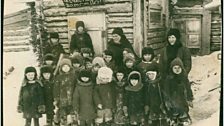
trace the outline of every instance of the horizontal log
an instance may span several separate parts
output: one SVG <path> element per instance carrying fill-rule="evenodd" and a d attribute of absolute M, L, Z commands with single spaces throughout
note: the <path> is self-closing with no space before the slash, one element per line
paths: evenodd
<path fill-rule="evenodd" d="M 159 28 L 148 29 L 148 33 L 155 32 L 167 31 L 166 30 L 164 27 L 157 27 Z"/>
<path fill-rule="evenodd" d="M 47 27 L 47 30 L 50 32 L 68 32 L 68 28 L 66 27 Z"/>
<path fill-rule="evenodd" d="M 217 32 L 211 32 L 211 36 L 221 36 L 221 31 L 219 32 L 215 31 Z"/>
<path fill-rule="evenodd" d="M 109 28 L 114 28 L 118 27 L 127 28 L 133 28 L 133 23 L 132 22 L 129 22 L 125 23 L 108 23 L 107 26 Z"/>
<path fill-rule="evenodd" d="M 55 22 L 47 23 L 46 26 L 49 27 L 68 27 L 68 25 L 67 21 L 63 21 L 59 22 Z"/>
<path fill-rule="evenodd" d="M 119 4 L 109 4 L 97 6 L 91 6 L 91 9 L 89 6 L 85 7 L 75 8 L 56 7 L 54 9 L 54 7 L 47 9 L 44 10 L 44 14 L 45 16 L 56 15 L 54 16 L 59 15 L 67 15 L 68 11 L 70 13 L 74 12 L 75 13 L 85 13 L 85 12 L 87 13 L 91 11 L 91 12 L 98 11 L 106 11 L 107 13 L 114 12 L 132 12 L 132 4 L 128 3 L 121 3 Z"/>
<path fill-rule="evenodd" d="M 3 46 L 19 46 L 30 45 L 30 43 L 22 42 L 24 43 L 4 43 Z"/>
<path fill-rule="evenodd" d="M 106 4 L 111 3 L 119 3 L 130 2 L 130 0 L 105 0 L 105 2 Z"/>
<path fill-rule="evenodd" d="M 194 15 L 199 15 L 203 14 L 203 10 L 204 11 L 202 7 L 200 8 L 182 8 L 174 9 L 174 14 L 186 14 L 186 15 L 188 14 L 191 15 L 189 14 Z"/>
<path fill-rule="evenodd" d="M 14 40 L 10 41 L 3 41 L 3 44 L 7 44 L 16 43 L 29 43 L 29 39 L 25 39 L 27 40 L 16 40 L 12 41 Z"/>
<path fill-rule="evenodd" d="M 23 21 L 26 20 L 28 20 L 28 13 L 26 12 L 27 13 L 22 13 L 18 15 L 16 15 L 12 17 L 8 18 L 4 18 L 4 25 L 10 24 Z"/>
<path fill-rule="evenodd" d="M 146 37 L 150 38 L 148 39 L 153 38 L 159 37 L 164 38 L 165 36 L 165 31 L 161 31 L 159 32 L 153 32 L 147 33 L 148 36 Z"/>
<path fill-rule="evenodd" d="M 222 41 L 220 37 L 218 38 L 211 38 L 211 42 L 221 42 Z"/>
<path fill-rule="evenodd" d="M 131 12 L 126 12 L 124 13 L 118 12 L 114 13 L 110 13 L 106 14 L 110 17 L 108 18 L 113 17 L 132 17 L 133 15 L 133 13 Z"/>
<path fill-rule="evenodd" d="M 7 26 L 9 27 L 3 26 L 3 29 L 4 31 L 9 30 L 16 30 L 25 29 L 29 27 L 26 25 L 21 25 L 23 26 L 20 25 L 18 26 Z"/>
<path fill-rule="evenodd" d="M 59 43 L 64 44 L 68 44 L 69 42 L 67 38 L 60 38 Z"/>
<path fill-rule="evenodd" d="M 13 17 L 17 15 L 19 15 L 25 13 L 30 10 L 30 8 L 26 8 L 26 9 L 21 10 L 14 13 L 9 14 L 5 15 L 4 14 L 4 19 L 7 18 Z"/>
<path fill-rule="evenodd" d="M 3 40 L 6 41 L 14 41 L 21 40 L 25 40 L 29 39 L 30 36 L 28 35 L 24 36 L 4 36 Z"/>
<path fill-rule="evenodd" d="M 4 52 L 20 52 L 29 51 L 31 49 L 29 48 L 15 48 L 13 49 L 3 49 Z"/>
<path fill-rule="evenodd" d="M 165 46 L 165 42 L 161 42 L 161 43 L 147 44 L 147 46 L 154 48 L 152 49 L 156 49 L 163 48 Z"/>
<path fill-rule="evenodd" d="M 133 18 L 131 17 L 109 17 L 108 20 L 109 23 L 114 23 L 127 22 L 133 22 Z"/>
<path fill-rule="evenodd" d="M 221 45 L 211 45 L 211 46 L 210 50 L 213 51 L 217 51 L 221 50 Z"/>
<path fill-rule="evenodd" d="M 213 24 L 215 23 L 211 24 L 211 27 L 212 29 L 221 28 L 221 24 L 217 23 Z"/>
<path fill-rule="evenodd" d="M 28 35 L 29 33 L 28 29 L 21 29 L 19 30 L 7 30 L 3 32 L 3 35 L 6 36 L 19 36 Z"/>
<path fill-rule="evenodd" d="M 55 16 L 57 17 L 47 16 L 49 17 L 45 17 L 45 20 L 47 23 L 54 22 L 67 21 L 67 16 Z"/>
<path fill-rule="evenodd" d="M 150 44 L 159 43 L 164 42 L 164 38 L 158 37 L 160 38 L 148 38 L 147 40 L 149 45 Z"/>

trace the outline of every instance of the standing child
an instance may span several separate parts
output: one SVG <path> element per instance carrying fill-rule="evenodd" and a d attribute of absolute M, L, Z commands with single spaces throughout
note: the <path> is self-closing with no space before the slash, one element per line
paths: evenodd
<path fill-rule="evenodd" d="M 40 73 L 41 77 L 40 79 L 43 85 L 44 97 L 45 104 L 46 108 L 46 119 L 47 117 L 46 122 L 47 124 L 44 126 L 52 126 L 53 117 L 54 113 L 54 108 L 53 101 L 54 103 L 53 90 L 54 83 L 53 76 L 53 71 L 51 67 L 52 66 L 43 66 L 42 68 L 41 66 Z"/>
<path fill-rule="evenodd" d="M 128 78 L 127 83 L 128 81 L 128 86 L 125 87 L 125 100 L 123 109 L 126 116 L 128 116 L 130 121 L 130 125 L 135 126 L 140 125 L 144 125 L 144 91 L 142 82 L 141 78 L 141 74 L 137 71 L 133 71 L 129 74 Z"/>
<path fill-rule="evenodd" d="M 80 126 L 91 126 L 94 124 L 94 120 L 96 116 L 94 103 L 93 98 L 93 83 L 91 79 L 91 71 L 87 70 L 83 69 L 85 70 L 81 70 L 80 74 L 79 74 L 77 86 L 75 89 L 75 91 L 73 97 L 73 108 L 75 112 L 76 115 L 77 113 L 80 121 Z"/>
<path fill-rule="evenodd" d="M 22 86 L 20 90 L 19 99 L 17 110 L 19 113 L 23 113 L 23 118 L 25 118 L 26 122 L 25 126 L 31 126 L 31 121 L 33 118 L 34 122 L 34 126 L 39 126 L 39 118 L 42 117 L 42 113 L 45 111 L 43 91 L 42 90 L 41 84 L 38 80 L 37 82 L 37 73 L 35 68 L 33 67 L 28 67 L 25 69 L 24 80 Z"/>
<path fill-rule="evenodd" d="M 142 60 L 137 66 L 137 67 L 141 72 L 142 70 L 142 74 L 143 73 L 147 72 L 145 71 L 147 67 L 151 65 L 152 64 L 154 64 L 152 63 L 156 61 L 153 61 L 155 56 L 154 51 L 151 47 L 144 47 L 142 50 Z"/>
<path fill-rule="evenodd" d="M 149 124 L 149 126 L 168 126 L 166 112 L 164 106 L 163 93 L 162 93 L 160 88 L 161 82 L 161 77 L 159 73 L 159 69 L 158 64 L 154 62 L 154 63 L 147 67 L 146 70 L 145 74 L 146 78 L 145 83 L 145 110 L 146 120 Z"/>
<path fill-rule="evenodd" d="M 124 66 L 125 74 L 127 75 L 131 74 L 129 73 L 135 70 L 138 70 L 135 63 L 136 63 L 136 61 L 133 55 L 127 55 L 124 59 Z"/>
<path fill-rule="evenodd" d="M 114 109 L 115 105 L 114 88 L 114 83 L 112 82 L 112 78 L 113 72 L 110 68 L 106 67 L 101 67 L 98 71 L 97 79 L 96 81 L 96 85 L 94 89 L 94 100 L 97 107 L 97 117 L 95 121 L 96 123 L 96 125 L 103 125 L 104 122 L 107 125 L 111 125 L 112 117 L 112 110 Z"/>
<path fill-rule="evenodd" d="M 114 75 L 115 77 L 115 83 L 116 81 L 115 90 L 115 94 L 116 104 L 116 108 L 114 114 L 114 120 L 115 124 L 120 125 L 121 125 L 121 126 L 126 124 L 127 123 L 128 123 L 127 117 L 125 115 L 123 110 L 124 102 L 124 96 L 126 83 L 126 79 L 124 70 L 122 68 L 118 68 L 118 70 L 116 71 Z"/>
<path fill-rule="evenodd" d="M 60 75 L 56 76 L 54 90 L 54 99 L 56 107 L 59 108 L 56 114 L 55 121 L 55 122 L 57 126 L 60 122 L 61 124 L 62 125 L 67 125 L 67 116 L 71 114 L 72 108 L 72 97 L 75 87 L 75 81 L 74 75 L 72 72 L 72 67 L 71 60 L 66 58 L 65 58 L 61 60 L 59 68 L 59 74 Z"/>
<path fill-rule="evenodd" d="M 165 86 L 165 90 L 166 92 L 173 102 L 175 111 L 172 112 L 176 114 L 177 114 L 177 118 L 181 124 L 179 125 L 183 125 L 185 123 L 191 123 L 189 113 L 188 115 L 189 110 L 189 106 L 192 107 L 193 107 L 192 100 L 193 100 L 193 96 L 192 92 L 188 78 L 187 74 L 184 68 L 184 66 L 182 60 L 178 57 L 171 62 L 170 68 L 170 72 L 167 78 Z"/>
<path fill-rule="evenodd" d="M 109 50 L 105 50 L 103 54 L 103 58 L 107 67 L 111 68 L 113 71 L 116 69 L 115 62 L 113 58 L 113 53 Z"/>
<path fill-rule="evenodd" d="M 81 48 L 90 48 L 93 54 L 94 54 L 94 50 L 91 37 L 90 36 L 86 31 L 84 22 L 82 21 L 77 21 L 76 24 L 76 30 L 74 34 L 72 36 L 70 44 L 70 52 L 74 52 L 72 51 L 77 50 L 81 51 Z"/>

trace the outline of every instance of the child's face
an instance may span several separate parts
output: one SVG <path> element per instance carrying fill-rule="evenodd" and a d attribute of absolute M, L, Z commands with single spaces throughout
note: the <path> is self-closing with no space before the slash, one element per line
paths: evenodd
<path fill-rule="evenodd" d="M 138 83 L 138 79 L 130 79 L 130 82 L 132 86 L 136 86 Z"/>
<path fill-rule="evenodd" d="M 178 65 L 176 65 L 172 67 L 173 73 L 178 74 L 180 74 L 182 72 L 182 68 Z"/>
<path fill-rule="evenodd" d="M 43 73 L 43 75 L 44 79 L 49 80 L 51 76 L 51 73 Z"/>
<path fill-rule="evenodd" d="M 85 58 L 90 57 L 90 54 L 88 53 L 83 53 L 83 57 Z"/>
<path fill-rule="evenodd" d="M 62 67 L 62 71 L 66 73 L 70 71 L 70 66 L 68 65 L 63 65 Z"/>
<path fill-rule="evenodd" d="M 150 71 L 146 72 L 146 74 L 148 78 L 148 79 L 153 80 L 155 80 L 157 75 L 157 72 L 155 71 Z"/>
<path fill-rule="evenodd" d="M 170 44 L 170 45 L 174 45 L 176 41 L 176 37 L 173 35 L 169 36 L 168 35 L 168 40 Z"/>
<path fill-rule="evenodd" d="M 74 68 L 79 68 L 80 67 L 80 63 L 74 63 L 72 64 Z"/>
<path fill-rule="evenodd" d="M 144 54 L 143 56 L 144 60 L 148 62 L 151 61 L 152 55 L 153 54 Z"/>
<path fill-rule="evenodd" d="M 123 57 L 127 56 L 128 52 L 124 50 L 123 53 Z"/>
<path fill-rule="evenodd" d="M 109 82 L 110 80 L 110 78 L 106 77 L 101 77 L 100 79 L 102 84 L 105 84 Z"/>
<path fill-rule="evenodd" d="M 92 64 L 91 62 L 86 62 L 86 69 L 91 69 L 93 65 Z"/>
<path fill-rule="evenodd" d="M 130 60 L 125 63 L 125 64 L 127 68 L 132 68 L 134 64 L 132 60 L 131 62 Z"/>
<path fill-rule="evenodd" d="M 27 73 L 26 74 L 26 78 L 30 81 L 34 80 L 35 78 L 35 72 L 29 72 Z"/>
<path fill-rule="evenodd" d="M 50 39 L 52 43 L 53 44 L 55 45 L 58 44 L 58 40 L 60 39 L 56 38 L 52 38 Z"/>
<path fill-rule="evenodd" d="M 84 82 L 88 82 L 89 80 L 89 78 L 87 77 L 81 77 L 81 80 Z"/>
<path fill-rule="evenodd" d="M 108 55 L 107 56 L 106 54 L 104 58 L 107 63 L 108 63 L 112 60 L 112 56 Z"/>
<path fill-rule="evenodd" d="M 74 52 L 73 50 L 72 56 L 75 56 L 73 57 L 78 56 L 80 55 L 80 54 L 76 49 Z"/>
<path fill-rule="evenodd" d="M 97 72 L 100 68 L 100 66 L 99 65 L 95 65 L 94 67 L 93 65 L 93 71 Z"/>
<path fill-rule="evenodd" d="M 51 60 L 47 60 L 45 61 L 46 65 L 52 65 L 53 63 L 53 61 Z"/>
<path fill-rule="evenodd" d="M 123 79 L 124 75 L 123 73 L 116 73 L 116 76 L 119 81 L 121 81 Z"/>
<path fill-rule="evenodd" d="M 81 26 L 78 27 L 78 32 L 83 32 L 84 30 L 85 29 Z"/>

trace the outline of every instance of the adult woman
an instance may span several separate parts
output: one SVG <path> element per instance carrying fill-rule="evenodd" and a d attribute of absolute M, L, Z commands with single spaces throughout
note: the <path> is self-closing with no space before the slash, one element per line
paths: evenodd
<path fill-rule="evenodd" d="M 192 65 L 191 55 L 190 50 L 181 43 L 180 38 L 181 37 L 180 32 L 178 29 L 172 28 L 174 29 L 170 29 L 167 36 L 168 43 L 166 47 L 161 51 L 161 54 L 159 62 L 160 62 L 161 73 L 163 80 L 165 80 L 168 72 L 169 72 L 169 67 L 171 62 L 177 57 L 179 57 L 182 61 L 187 74 L 188 75 L 191 69 Z"/>
<path fill-rule="evenodd" d="M 115 28 L 112 33 L 113 37 L 109 43 L 108 46 L 108 50 L 110 50 L 113 54 L 114 59 L 115 61 L 115 65 L 118 66 L 122 65 L 123 63 L 123 52 L 124 48 L 128 48 L 131 49 L 135 56 L 136 57 L 137 57 L 136 53 L 135 53 L 133 48 L 131 44 L 126 37 L 123 32 L 122 28 Z"/>

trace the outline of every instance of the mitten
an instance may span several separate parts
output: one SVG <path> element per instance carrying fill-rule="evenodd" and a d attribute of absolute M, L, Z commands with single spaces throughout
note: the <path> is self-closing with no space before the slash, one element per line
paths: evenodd
<path fill-rule="evenodd" d="M 72 124 L 73 123 L 73 119 L 72 115 L 68 114 L 70 115 L 67 115 L 67 124 Z"/>
<path fill-rule="evenodd" d="M 45 105 L 41 105 L 39 106 L 38 107 L 38 112 L 40 113 L 44 113 L 45 111 Z"/>
<path fill-rule="evenodd" d="M 102 109 L 102 104 L 99 104 L 97 105 L 98 109 Z"/>
<path fill-rule="evenodd" d="M 19 105 L 17 108 L 17 112 L 20 113 L 24 112 L 23 111 L 22 106 Z"/>

